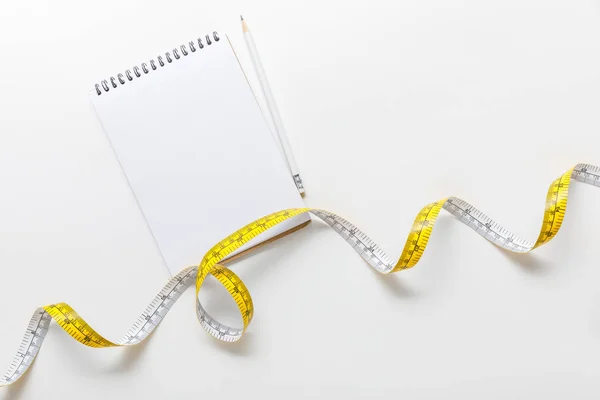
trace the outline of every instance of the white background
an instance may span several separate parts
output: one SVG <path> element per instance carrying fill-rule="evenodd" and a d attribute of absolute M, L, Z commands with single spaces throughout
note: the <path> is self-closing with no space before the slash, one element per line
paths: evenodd
<path fill-rule="evenodd" d="M 0 7 L 0 299 L 0 361 L 8 366 L 34 307 L 56 301 L 69 301 L 100 333 L 117 340 L 166 279 L 164 268 L 92 109 L 87 93 L 96 81 L 130 67 L 214 28 L 228 31 L 244 65 L 249 65 L 237 18 L 241 11 L 251 25 L 307 187 L 306 204 L 338 212 L 358 225 L 396 256 L 415 215 L 425 203 L 450 195 L 462 197 L 520 234 L 534 240 L 540 225 L 547 185 L 575 162 L 599 163 L 600 51 L 600 5 L 593 1 L 300 1 L 106 0 L 99 2 L 4 1 Z M 211 398 L 398 397 L 416 399 L 595 398 L 600 388 L 600 279 L 598 235 L 600 191 L 592 187 L 574 183 L 563 229 L 552 243 L 527 256 L 513 256 L 489 244 L 445 213 L 440 217 L 422 261 L 415 269 L 386 277 L 378 276 L 335 234 L 318 222 L 234 267 L 253 293 L 257 313 L 246 337 L 234 345 L 216 342 L 199 327 L 194 314 L 192 289 L 187 291 L 147 344 L 128 349 L 93 350 L 78 344 L 53 324 L 33 369 L 19 384 L 0 390 L 0 398 Z"/>

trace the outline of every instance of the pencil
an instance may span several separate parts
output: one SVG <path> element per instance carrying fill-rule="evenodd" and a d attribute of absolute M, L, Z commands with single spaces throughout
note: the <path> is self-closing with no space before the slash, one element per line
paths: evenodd
<path fill-rule="evenodd" d="M 248 25 L 241 15 L 242 29 L 249 53 L 257 75 L 263 96 L 264 96 L 278 136 L 282 146 L 284 156 L 297 188 L 301 195 L 305 192 L 303 182 L 299 170 L 292 152 L 282 120 L 263 67 L 254 41 Z"/>

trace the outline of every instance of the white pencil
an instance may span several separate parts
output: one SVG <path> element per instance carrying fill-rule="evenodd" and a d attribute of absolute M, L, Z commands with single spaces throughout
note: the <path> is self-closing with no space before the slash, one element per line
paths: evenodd
<path fill-rule="evenodd" d="M 295 161 L 279 111 L 272 93 L 253 38 L 246 22 L 241 15 L 242 29 L 251 59 L 257 74 L 261 89 L 264 96 L 276 130 L 283 149 L 284 155 L 293 178 L 298 190 L 302 194 L 305 192 L 302 179 L 299 173 L 298 167 Z"/>

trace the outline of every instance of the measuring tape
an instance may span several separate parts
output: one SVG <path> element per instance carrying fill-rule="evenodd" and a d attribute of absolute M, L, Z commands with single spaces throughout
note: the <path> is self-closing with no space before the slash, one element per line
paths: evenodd
<path fill-rule="evenodd" d="M 240 339 L 252 320 L 254 309 L 250 293 L 240 278 L 232 271 L 219 263 L 237 249 L 258 235 L 294 216 L 308 212 L 322 220 L 336 232 L 372 267 L 380 273 L 387 274 L 410 268 L 417 264 L 425 250 L 439 212 L 443 208 L 487 240 L 500 247 L 515 253 L 526 253 L 550 241 L 558 233 L 564 218 L 567 204 L 569 185 L 574 180 L 600 187 L 600 167 L 584 164 L 578 164 L 553 182 L 548 190 L 542 227 L 536 242 L 530 242 L 515 235 L 465 201 L 455 197 L 446 198 L 427 205 L 417 214 L 399 259 L 395 261 L 382 250 L 363 232 L 350 222 L 335 214 L 324 210 L 305 208 L 283 210 L 258 219 L 235 232 L 219 242 L 205 254 L 199 265 L 186 268 L 170 279 L 129 330 L 120 340 L 114 342 L 105 338 L 96 331 L 67 303 L 51 304 L 37 309 L 31 319 L 18 351 L 9 368 L 0 381 L 0 386 L 7 386 L 17 381 L 29 368 L 37 355 L 48 330 L 52 319 L 74 339 L 87 346 L 101 348 L 136 345 L 146 339 L 159 324 L 186 288 L 195 281 L 196 287 L 196 313 L 202 327 L 215 338 L 228 342 L 234 342 Z M 198 295 L 207 276 L 212 275 L 225 287 L 235 301 L 242 317 L 243 327 L 236 328 L 225 325 L 212 318 L 201 305 Z"/>

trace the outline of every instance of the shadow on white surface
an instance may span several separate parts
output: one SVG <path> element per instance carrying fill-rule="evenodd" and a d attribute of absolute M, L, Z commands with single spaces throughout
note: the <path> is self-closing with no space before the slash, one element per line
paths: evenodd
<path fill-rule="evenodd" d="M 116 364 L 117 365 L 112 365 L 109 369 L 110 372 L 115 373 L 119 373 L 131 370 L 140 364 L 144 354 L 146 352 L 149 345 L 148 342 L 151 342 L 154 335 L 154 331 L 146 340 L 139 344 L 134 346 L 119 349 L 121 353 L 121 356 Z"/>
<path fill-rule="evenodd" d="M 534 254 L 529 253 L 527 254 L 520 254 L 512 253 L 504 249 L 495 246 L 504 257 L 510 260 L 512 265 L 516 265 L 523 271 L 529 274 L 541 276 L 551 274 L 553 267 L 552 263 L 542 260 Z"/>
<path fill-rule="evenodd" d="M 418 292 L 404 281 L 399 276 L 395 275 L 387 276 L 389 275 L 383 275 L 374 270 L 369 266 L 367 265 L 372 272 L 375 276 L 377 281 L 383 289 L 394 296 L 399 299 L 413 299 L 419 296 Z"/>
<path fill-rule="evenodd" d="M 248 331 L 244 333 L 244 335 L 239 341 L 232 343 L 224 342 L 219 340 L 215 338 L 212 338 L 215 347 L 220 351 L 230 354 L 234 356 L 245 357 L 249 357 L 254 354 L 253 349 L 256 349 L 255 342 L 256 344 L 255 335 L 251 332 Z M 201 331 L 202 335 L 206 332 Z"/>

